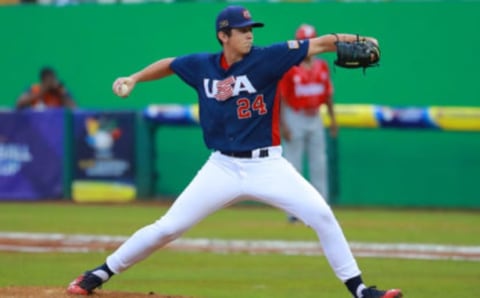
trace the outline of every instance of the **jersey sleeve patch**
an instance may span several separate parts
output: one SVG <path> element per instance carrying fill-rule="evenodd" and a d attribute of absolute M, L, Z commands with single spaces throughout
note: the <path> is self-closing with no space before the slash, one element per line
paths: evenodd
<path fill-rule="evenodd" d="M 299 42 L 296 40 L 290 40 L 286 43 L 288 44 L 288 48 L 291 49 L 299 49 L 300 45 L 299 47 Z"/>

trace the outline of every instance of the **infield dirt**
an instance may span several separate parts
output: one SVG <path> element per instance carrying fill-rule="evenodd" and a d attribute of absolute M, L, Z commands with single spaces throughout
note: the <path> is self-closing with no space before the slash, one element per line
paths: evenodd
<path fill-rule="evenodd" d="M 8 287 L 4 288 L 0 288 L 0 297 L 5 298 L 53 298 L 51 297 L 60 298 L 65 298 L 84 297 L 86 296 L 71 295 L 66 293 L 65 288 L 55 287 Z M 166 295 L 151 293 L 132 293 L 126 292 L 106 291 L 100 290 L 95 293 L 86 297 L 94 297 L 106 298 L 189 298 L 185 296 L 178 296 Z"/>

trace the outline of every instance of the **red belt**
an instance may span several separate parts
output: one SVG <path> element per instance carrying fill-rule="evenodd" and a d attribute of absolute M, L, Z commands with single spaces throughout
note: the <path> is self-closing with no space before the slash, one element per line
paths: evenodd
<path fill-rule="evenodd" d="M 317 107 L 315 108 L 292 108 L 293 110 L 297 112 L 302 113 L 305 115 L 310 116 L 317 116 L 319 112 L 319 108 Z"/>

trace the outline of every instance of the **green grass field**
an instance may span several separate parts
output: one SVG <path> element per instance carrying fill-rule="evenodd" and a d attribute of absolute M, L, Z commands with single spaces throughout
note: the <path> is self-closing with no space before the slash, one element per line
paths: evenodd
<path fill-rule="evenodd" d="M 164 251 L 157 252 L 148 259 L 120 275 L 105 285 L 104 289 L 146 293 L 152 291 L 158 293 L 199 297 L 247 297 L 251 298 L 316 297 L 350 297 L 341 283 L 337 280 L 323 256 L 295 256 L 275 254 L 254 255 L 243 253 L 228 254 Z M 393 243 L 427 243 L 480 246 L 480 212 L 409 210 L 354 209 L 336 209 L 335 212 L 349 241 Z M 138 228 L 153 221 L 165 212 L 167 206 L 158 204 L 94 205 L 77 205 L 69 203 L 1 203 L 0 208 L 0 231 L 129 235 Z M 480 263 L 464 261 L 387 259 L 383 258 L 358 258 L 366 282 L 381 287 L 402 287 L 406 297 L 426 298 L 477 297 L 476 290 L 480 282 Z M 242 206 L 225 209 L 209 217 L 187 233 L 184 237 L 195 238 L 300 240 L 314 241 L 316 235 L 302 224 L 288 225 L 283 213 L 272 208 L 259 206 Z M 14 253 L 0 252 L 0 287 L 11 286 L 63 286 L 81 272 L 103 262 L 108 253 Z"/>

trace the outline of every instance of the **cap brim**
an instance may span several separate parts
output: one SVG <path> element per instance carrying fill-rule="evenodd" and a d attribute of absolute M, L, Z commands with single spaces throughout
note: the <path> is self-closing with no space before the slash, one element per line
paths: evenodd
<path fill-rule="evenodd" d="M 231 26 L 231 28 L 236 28 L 253 27 L 257 28 L 261 27 L 264 27 L 264 24 L 259 22 L 249 21 L 247 21 L 240 24 L 234 25 L 236 26 Z"/>

